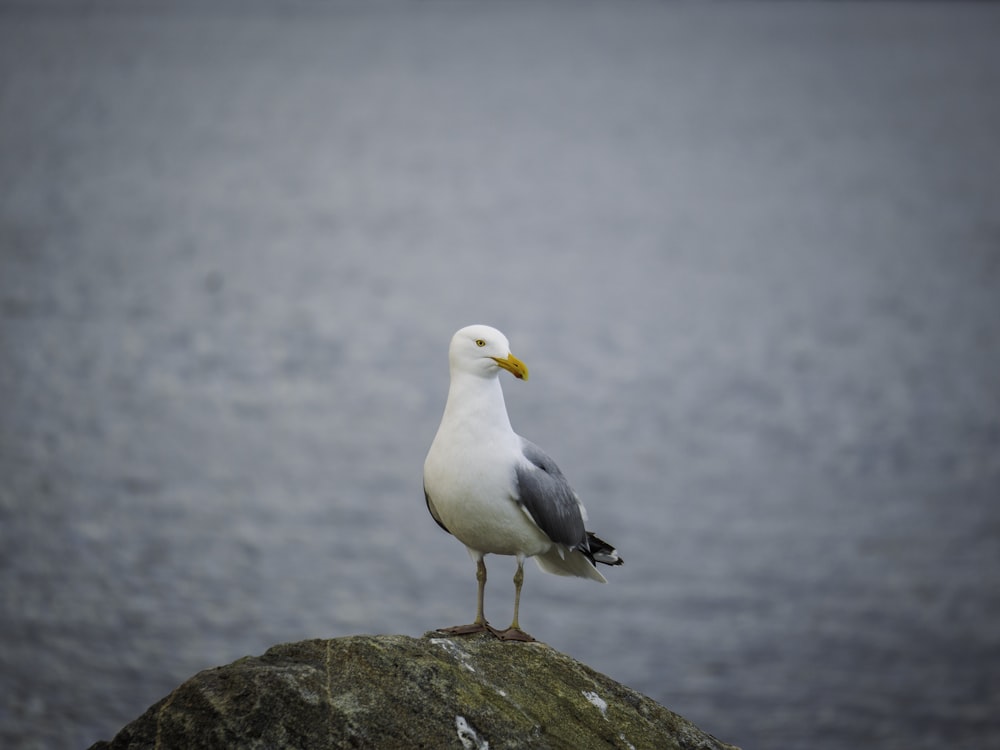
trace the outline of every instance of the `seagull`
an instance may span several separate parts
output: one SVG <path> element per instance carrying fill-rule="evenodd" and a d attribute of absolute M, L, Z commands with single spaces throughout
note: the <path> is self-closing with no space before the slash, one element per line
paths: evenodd
<path fill-rule="evenodd" d="M 475 563 L 478 586 L 476 617 L 472 623 L 439 630 L 448 634 L 467 634 L 489 631 L 502 640 L 533 641 L 519 626 L 518 613 L 525 557 L 533 557 L 543 571 L 557 575 L 582 577 L 603 583 L 607 582 L 595 564 L 620 565 L 624 562 L 612 546 L 585 529 L 586 511 L 557 465 L 541 448 L 515 433 L 509 420 L 499 378 L 502 370 L 521 380 L 528 380 L 528 367 L 511 353 L 508 340 L 500 331 L 486 325 L 472 325 L 455 332 L 449 347 L 450 385 L 442 420 L 425 460 L 423 480 L 427 508 L 438 525 L 464 544 Z M 502 631 L 491 627 L 483 616 L 484 592 L 487 576 L 484 558 L 488 554 L 516 556 L 514 614 L 511 626 Z"/>

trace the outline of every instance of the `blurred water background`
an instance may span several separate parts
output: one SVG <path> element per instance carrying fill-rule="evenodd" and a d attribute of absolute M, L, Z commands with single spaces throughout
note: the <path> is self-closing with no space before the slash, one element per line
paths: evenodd
<path fill-rule="evenodd" d="M 588 505 L 592 526 L 626 557 L 606 587 L 527 570 L 521 622 L 530 632 L 744 748 L 1000 748 L 1000 6 L 988 3 L 307 1 L 0 0 L 0 744 L 5 748 L 80 748 L 107 737 L 195 672 L 289 640 L 363 633 L 414 634 L 472 618 L 475 571 L 464 550 L 425 511 L 420 470 L 447 394 L 447 341 L 458 327 L 478 321 L 502 328 L 533 374 L 530 382 L 503 381 L 514 427 L 552 453 Z M 502 625 L 511 614 L 513 560 L 491 557 L 486 614 Z"/>

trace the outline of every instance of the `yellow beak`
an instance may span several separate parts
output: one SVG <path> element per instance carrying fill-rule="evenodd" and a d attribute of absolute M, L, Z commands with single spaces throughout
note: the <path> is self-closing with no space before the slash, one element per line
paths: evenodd
<path fill-rule="evenodd" d="M 494 361 L 503 369 L 513 374 L 515 378 L 526 380 L 528 379 L 528 370 L 526 365 L 512 354 L 508 354 L 507 358 L 502 358 L 493 357 Z"/>

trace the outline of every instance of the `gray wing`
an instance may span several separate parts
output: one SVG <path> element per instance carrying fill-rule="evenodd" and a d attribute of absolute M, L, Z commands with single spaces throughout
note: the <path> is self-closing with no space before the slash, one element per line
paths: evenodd
<path fill-rule="evenodd" d="M 529 465 L 518 465 L 516 469 L 516 482 L 519 495 L 518 501 L 550 539 L 573 548 L 581 547 L 587 549 L 586 535 L 583 516 L 579 500 L 555 462 L 536 445 L 522 438 L 522 452 Z"/>

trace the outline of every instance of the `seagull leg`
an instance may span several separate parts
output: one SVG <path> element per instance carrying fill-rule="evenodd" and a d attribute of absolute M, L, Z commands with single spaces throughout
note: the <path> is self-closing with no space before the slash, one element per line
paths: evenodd
<path fill-rule="evenodd" d="M 511 640 L 529 642 L 536 640 L 521 629 L 518 622 L 519 600 L 524 577 L 523 570 L 524 556 L 519 554 L 517 557 L 517 568 L 513 580 L 515 587 L 514 611 L 512 623 L 508 629 L 501 631 L 493 631 L 496 636 L 502 640 Z"/>
<path fill-rule="evenodd" d="M 476 617 L 474 623 L 481 626 L 486 626 L 486 621 L 484 615 L 484 592 L 487 579 L 487 572 L 483 556 L 480 556 L 477 560 L 477 571 L 476 575 L 477 581 L 477 608 Z"/>
<path fill-rule="evenodd" d="M 484 616 L 484 591 L 487 578 L 486 566 L 482 554 L 475 554 L 477 569 L 476 577 L 478 585 L 477 600 L 477 611 L 475 621 L 470 624 L 438 629 L 439 632 L 457 635 L 473 634 L 486 631 L 495 632 L 488 624 Z"/>

